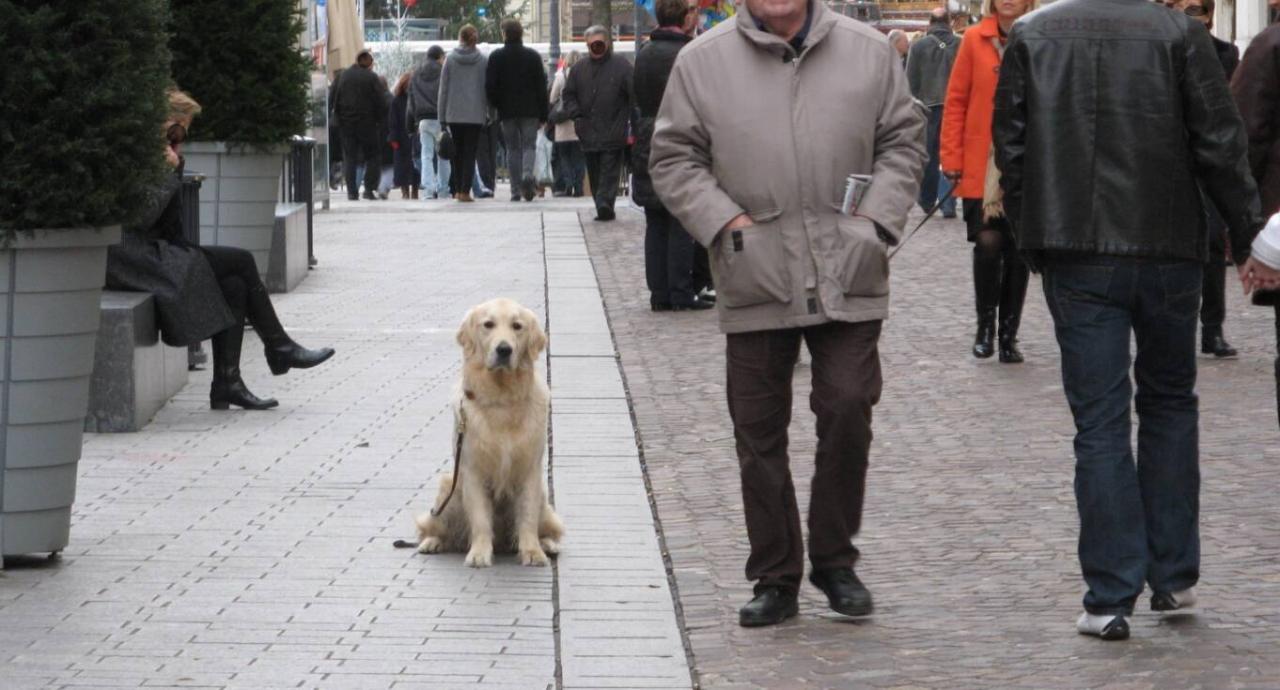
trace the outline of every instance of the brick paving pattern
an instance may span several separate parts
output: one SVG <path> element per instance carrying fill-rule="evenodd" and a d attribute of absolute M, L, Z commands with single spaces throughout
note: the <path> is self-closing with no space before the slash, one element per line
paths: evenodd
<path fill-rule="evenodd" d="M 1016 367 L 971 358 L 973 310 L 969 248 L 960 222 L 933 220 L 893 262 L 893 310 L 881 343 L 886 385 L 877 414 L 859 573 L 876 596 L 876 615 L 851 623 L 828 611 L 820 592 L 805 584 L 799 618 L 775 628 L 748 630 L 736 626 L 736 611 L 751 595 L 742 573 L 747 549 L 732 438 L 724 397 L 723 340 L 710 313 L 651 314 L 643 277 L 643 220 L 631 209 L 611 225 L 583 221 L 624 370 L 701 686 L 723 688 L 1280 688 L 1280 529 L 1273 492 L 1280 454 L 1271 367 L 1275 344 L 1271 312 L 1247 306 L 1236 290 L 1229 295 L 1228 337 L 1243 353 L 1237 361 L 1201 360 L 1203 496 L 1201 605 L 1193 614 L 1158 617 L 1140 600 L 1132 641 L 1110 644 L 1079 636 L 1073 631 L 1083 589 L 1075 556 L 1076 516 L 1071 486 L 1073 425 L 1062 394 L 1057 351 L 1040 287 L 1033 277 L 1021 340 L 1027 363 Z M 802 508 L 806 506 L 814 446 L 812 415 L 806 408 L 808 366 L 798 366 L 791 455 Z"/>

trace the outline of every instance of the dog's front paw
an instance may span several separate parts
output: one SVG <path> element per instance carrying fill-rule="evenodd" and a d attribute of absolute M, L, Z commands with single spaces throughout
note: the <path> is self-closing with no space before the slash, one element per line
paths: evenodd
<path fill-rule="evenodd" d="M 542 538 L 540 541 L 541 547 L 546 554 L 554 556 L 560 553 L 560 545 L 557 540 L 550 538 Z"/>
<path fill-rule="evenodd" d="M 465 560 L 465 564 L 470 567 L 479 568 L 491 567 L 493 560 L 493 553 L 492 548 L 487 548 L 473 547 L 469 552 Z"/>
<path fill-rule="evenodd" d="M 418 547 L 418 553 L 427 554 L 439 553 L 443 547 L 443 541 L 437 537 L 425 537 L 420 543 Z"/>
<path fill-rule="evenodd" d="M 542 548 L 535 547 L 528 549 L 521 549 L 519 554 L 521 565 L 542 567 L 549 564 L 549 560 Z"/>

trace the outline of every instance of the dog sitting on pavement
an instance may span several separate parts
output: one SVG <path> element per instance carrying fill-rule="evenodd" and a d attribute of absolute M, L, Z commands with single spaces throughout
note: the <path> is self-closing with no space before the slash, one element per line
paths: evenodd
<path fill-rule="evenodd" d="M 455 418 L 455 472 L 443 475 L 433 510 L 417 517 L 420 553 L 467 552 L 466 565 L 479 568 L 491 566 L 495 549 L 516 551 L 522 565 L 547 566 L 549 555 L 557 554 L 565 526 L 548 501 L 544 462 L 550 394 L 547 385 L 536 369 L 536 362 L 548 343 L 534 312 L 509 299 L 495 299 L 473 307 L 465 317 L 456 338 L 463 351 L 462 377 L 452 401 Z"/>

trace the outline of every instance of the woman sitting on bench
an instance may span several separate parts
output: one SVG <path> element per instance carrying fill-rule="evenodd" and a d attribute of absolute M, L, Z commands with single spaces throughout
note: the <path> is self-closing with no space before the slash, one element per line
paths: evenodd
<path fill-rule="evenodd" d="M 179 151 L 191 122 L 202 108 L 188 95 L 174 88 L 168 92 L 170 115 L 164 124 L 166 160 L 176 169 L 163 184 L 149 192 L 148 210 L 136 225 L 125 229 L 123 242 L 109 249 L 106 282 L 107 289 L 148 292 L 154 295 L 162 340 L 170 346 L 187 346 L 211 337 L 214 363 L 210 401 L 212 409 L 225 410 L 232 405 L 257 410 L 278 406 L 276 399 L 261 399 L 249 391 L 242 380 L 239 364 L 246 317 L 264 344 L 267 363 L 273 375 L 282 375 L 292 368 L 311 368 L 332 357 L 334 349 L 309 350 L 292 341 L 280 323 L 251 253 L 243 249 L 225 246 L 196 246 L 186 240 L 182 228 L 181 180 L 184 163 Z"/>

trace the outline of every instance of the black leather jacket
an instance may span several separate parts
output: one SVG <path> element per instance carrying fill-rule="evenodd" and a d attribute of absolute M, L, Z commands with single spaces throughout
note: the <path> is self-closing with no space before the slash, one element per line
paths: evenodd
<path fill-rule="evenodd" d="M 1209 31 L 1194 19 L 1144 0 L 1061 0 L 1016 22 L 1001 66 L 992 133 L 1006 204 L 1019 247 L 1036 264 L 1059 252 L 1199 260 L 1206 259 L 1207 231 L 1197 181 L 1227 221 L 1233 257 L 1243 262 L 1262 223 L 1257 191 L 1249 172 L 1243 123 L 1233 104 Z"/>

